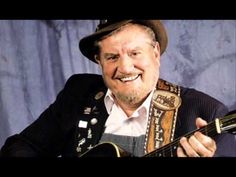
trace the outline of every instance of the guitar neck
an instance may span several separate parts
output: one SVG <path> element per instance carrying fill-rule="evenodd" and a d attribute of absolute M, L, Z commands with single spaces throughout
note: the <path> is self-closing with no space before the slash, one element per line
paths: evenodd
<path fill-rule="evenodd" d="M 205 126 L 201 128 L 188 133 L 189 134 L 183 135 L 187 138 L 188 138 L 193 135 L 196 131 L 198 131 L 210 137 L 214 137 L 214 136 L 223 132 L 231 131 L 231 133 L 235 133 L 236 131 L 236 124 L 235 122 L 236 114 L 231 114 L 219 119 L 218 118 L 213 121 L 209 123 Z M 179 145 L 179 141 L 181 137 L 179 137 L 170 143 L 159 148 L 145 155 L 144 157 L 172 157 L 177 156 L 177 148 Z"/>

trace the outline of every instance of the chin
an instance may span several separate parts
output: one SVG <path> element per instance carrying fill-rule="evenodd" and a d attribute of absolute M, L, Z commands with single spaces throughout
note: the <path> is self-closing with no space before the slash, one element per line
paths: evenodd
<path fill-rule="evenodd" d="M 116 96 L 116 97 L 124 102 L 128 103 L 129 104 L 140 104 L 138 103 L 142 102 L 143 98 L 147 95 L 139 92 L 141 91 L 131 91 L 129 92 L 118 92 Z"/>

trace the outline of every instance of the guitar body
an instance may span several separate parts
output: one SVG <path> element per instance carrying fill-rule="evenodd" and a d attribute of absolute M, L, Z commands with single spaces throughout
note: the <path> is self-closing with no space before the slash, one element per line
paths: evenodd
<path fill-rule="evenodd" d="M 119 147 L 113 143 L 111 142 L 105 142 L 100 144 L 99 144 L 95 146 L 94 147 L 83 154 L 82 155 L 81 157 L 126 157 L 130 156 L 130 154 Z"/>

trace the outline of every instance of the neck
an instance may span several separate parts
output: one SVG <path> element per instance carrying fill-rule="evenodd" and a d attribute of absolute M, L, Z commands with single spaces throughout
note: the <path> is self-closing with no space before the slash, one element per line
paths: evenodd
<path fill-rule="evenodd" d="M 135 104 L 123 102 L 122 100 L 116 99 L 115 98 L 115 103 L 120 106 L 125 113 L 126 113 L 127 117 L 130 117 L 134 112 L 143 102 L 144 101 Z"/>
<path fill-rule="evenodd" d="M 127 117 L 129 117 L 143 104 L 150 94 L 151 92 L 146 95 L 148 96 L 146 96 L 139 101 L 134 102 L 120 99 L 117 97 L 116 97 L 113 95 L 115 103 L 116 104 L 120 106 L 125 113 L 126 113 Z"/>

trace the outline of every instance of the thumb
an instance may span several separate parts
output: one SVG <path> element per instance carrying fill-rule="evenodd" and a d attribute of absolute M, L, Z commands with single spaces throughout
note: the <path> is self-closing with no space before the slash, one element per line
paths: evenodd
<path fill-rule="evenodd" d="M 200 128 L 207 125 L 207 122 L 201 118 L 199 117 L 197 118 L 196 119 L 196 127 L 199 128 Z"/>

